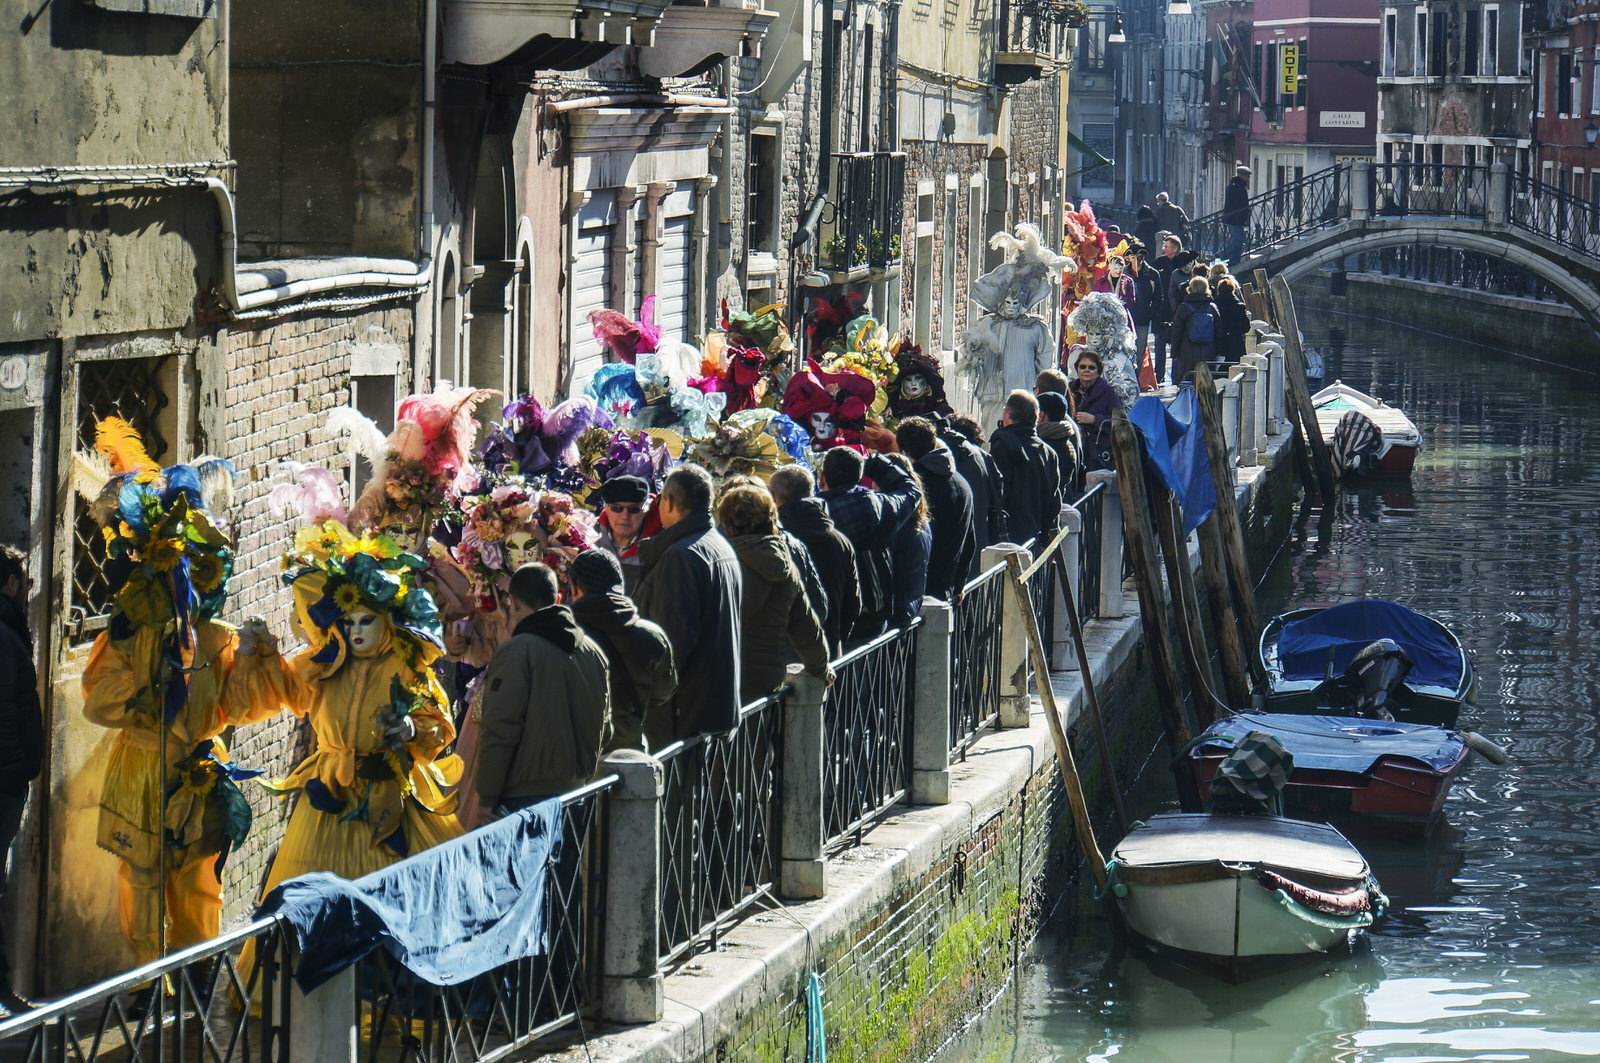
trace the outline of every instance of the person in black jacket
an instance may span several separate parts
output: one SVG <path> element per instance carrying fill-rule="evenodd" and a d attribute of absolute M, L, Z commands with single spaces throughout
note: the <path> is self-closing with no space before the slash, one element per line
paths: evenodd
<path fill-rule="evenodd" d="M 967 482 L 959 475 L 953 452 L 938 439 L 933 425 L 925 418 L 913 417 L 901 422 L 896 431 L 896 441 L 902 453 L 911 459 L 921 480 L 932 527 L 932 543 L 924 594 L 949 602 L 960 592 L 975 562 L 977 552 L 973 520 L 973 495 Z"/>
<path fill-rule="evenodd" d="M 847 641 L 866 642 L 884 631 L 894 611 L 894 578 L 893 545 L 896 537 L 922 506 L 921 488 L 912 477 L 877 453 L 865 459 L 848 446 L 828 449 L 822 465 L 821 497 L 837 529 L 852 542 L 862 602 L 861 612 Z M 863 476 L 872 478 L 875 489 L 862 483 Z"/>
<path fill-rule="evenodd" d="M 974 525 L 974 561 L 965 578 L 970 580 L 977 572 L 983 549 L 1007 538 L 1007 524 L 1004 510 L 1003 477 L 993 459 L 982 447 L 984 441 L 980 427 L 972 418 L 955 418 L 948 421 L 941 419 L 934 421 L 939 438 L 950 450 L 954 458 L 957 471 L 967 484 L 973 499 Z"/>
<path fill-rule="evenodd" d="M 1239 164 L 1225 191 L 1222 219 L 1230 237 L 1223 255 L 1230 267 L 1237 264 L 1243 255 L 1247 229 L 1250 219 L 1249 194 L 1249 178 L 1252 170 L 1247 165 Z"/>
<path fill-rule="evenodd" d="M 10 546 L 0 546 L 0 724 L 6 739 L 0 743 L 0 869 L 4 864 L 21 822 L 31 782 L 40 772 L 43 750 L 42 710 L 38 692 L 33 640 L 25 617 L 30 584 L 24 555 Z M 6 939 L 10 937 L 9 928 L 0 927 L 0 1004 L 15 1014 L 33 1006 L 14 991 Z"/>
<path fill-rule="evenodd" d="M 1149 205 L 1142 205 L 1138 208 L 1133 235 L 1136 241 L 1147 249 L 1156 247 L 1159 228 L 1155 221 L 1153 211 Z"/>
<path fill-rule="evenodd" d="M 828 607 L 821 615 L 831 655 L 838 656 L 861 611 L 861 595 L 856 570 L 855 550 L 850 540 L 838 531 L 823 501 L 816 497 L 813 475 L 805 465 L 797 463 L 777 468 L 767 486 L 777 508 L 783 530 L 798 539 L 810 556 L 818 573 Z"/>
<path fill-rule="evenodd" d="M 1130 277 L 1134 285 L 1134 304 L 1131 314 L 1135 330 L 1135 369 L 1137 373 L 1149 344 L 1153 325 L 1158 317 L 1158 301 L 1160 297 L 1160 279 L 1154 267 L 1147 262 L 1147 249 L 1142 245 L 1136 244 L 1130 248 L 1128 256 Z"/>
<path fill-rule="evenodd" d="M 1082 458 L 1082 440 L 1071 411 L 1071 403 L 1064 387 L 1061 392 L 1046 392 L 1037 396 L 1040 411 L 1038 429 L 1039 437 L 1056 453 L 1060 474 L 1061 502 L 1069 505 L 1082 495 L 1083 478 L 1086 472 Z"/>
<path fill-rule="evenodd" d="M 1237 279 L 1228 274 L 1218 282 L 1214 291 L 1214 300 L 1220 315 L 1217 325 L 1217 342 L 1215 357 L 1220 361 L 1232 363 L 1241 360 L 1246 354 L 1246 341 L 1251 325 L 1250 314 L 1244 303 Z"/>
<path fill-rule="evenodd" d="M 1010 538 L 1021 545 L 1041 535 L 1051 536 L 1058 527 L 1060 513 L 1060 471 L 1055 452 L 1037 435 L 1038 405 L 1034 396 L 1024 390 L 1010 392 L 1005 404 L 1001 428 L 990 438 L 990 452 L 1005 478 L 1004 507 L 1008 517 Z"/>
<path fill-rule="evenodd" d="M 1184 252 L 1182 239 L 1169 233 L 1162 237 L 1161 254 L 1150 267 L 1155 273 L 1156 296 L 1153 304 L 1152 325 L 1152 358 L 1157 387 L 1161 385 L 1167 369 L 1168 349 L 1172 341 L 1171 324 L 1175 302 L 1170 295 L 1170 286 L 1175 276 L 1182 276 L 1187 280 L 1188 266 L 1193 259 Z"/>
<path fill-rule="evenodd" d="M 671 643 L 662 627 L 640 617 L 634 603 L 624 594 L 625 576 L 619 561 L 607 550 L 597 549 L 582 551 L 570 564 L 571 581 L 575 594 L 570 606 L 575 621 L 605 654 L 609 667 L 613 735 L 605 750 L 662 748 L 671 743 L 670 701 L 679 684 Z M 652 729 L 657 733 L 655 742 L 646 744 Z"/>
<path fill-rule="evenodd" d="M 1177 307 L 1172 327 L 1173 337 L 1173 382 L 1180 385 L 1200 362 L 1211 362 L 1216 356 L 1216 335 L 1220 320 L 1220 311 L 1212 300 L 1208 282 L 1205 277 L 1195 276 L 1189 281 L 1183 302 Z M 1209 324 L 1204 323 L 1209 316 Z"/>

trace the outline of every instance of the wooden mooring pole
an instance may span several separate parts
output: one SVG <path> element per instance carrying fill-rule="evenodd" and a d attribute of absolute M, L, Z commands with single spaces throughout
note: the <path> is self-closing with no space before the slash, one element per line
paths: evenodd
<path fill-rule="evenodd" d="M 1224 551 L 1221 543 L 1219 514 L 1214 510 L 1197 529 L 1201 558 L 1201 575 L 1217 644 L 1225 691 L 1230 707 L 1243 710 L 1250 705 L 1250 686 L 1236 617 L 1229 598 Z"/>
<path fill-rule="evenodd" d="M 1067 612 L 1085 694 L 1085 707 L 1093 728 L 1107 781 L 1119 830 L 1126 833 L 1129 821 L 1124 806 L 1107 731 L 1085 645 L 1082 622 L 1076 599 L 1076 593 L 1068 576 L 1065 555 L 1065 537 L 1058 537 L 1058 543 L 1053 554 Z"/>
<path fill-rule="evenodd" d="M 1202 425 L 1218 503 L 1214 514 L 1226 567 L 1227 582 L 1233 593 L 1233 604 L 1246 646 L 1253 646 L 1259 634 L 1260 626 L 1254 598 L 1254 584 L 1247 561 L 1235 503 L 1236 482 L 1233 464 L 1228 455 L 1214 382 L 1206 365 L 1202 363 L 1195 368 L 1194 378 Z"/>
<path fill-rule="evenodd" d="M 1180 537 L 1175 509 L 1169 493 L 1158 484 L 1156 493 L 1167 496 L 1154 504 L 1157 527 L 1161 544 L 1176 629 L 1180 637 L 1197 723 L 1203 730 L 1216 719 L 1215 707 L 1209 693 L 1211 687 L 1209 657 L 1199 623 L 1197 606 L 1192 606 L 1187 591 L 1189 584 L 1187 567 L 1188 559 L 1186 539 Z"/>
<path fill-rule="evenodd" d="M 1325 505 L 1332 505 L 1335 497 L 1335 472 L 1306 383 L 1306 370 L 1291 292 L 1282 276 L 1272 278 L 1272 294 L 1285 344 L 1285 370 L 1291 402 L 1305 436 L 1316 471 L 1319 491 Z"/>

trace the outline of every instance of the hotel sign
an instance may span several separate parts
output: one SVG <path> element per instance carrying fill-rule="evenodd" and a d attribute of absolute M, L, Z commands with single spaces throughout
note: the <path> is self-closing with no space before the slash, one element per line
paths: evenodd
<path fill-rule="evenodd" d="M 1282 77 L 1281 90 L 1283 95 L 1291 96 L 1296 94 L 1298 87 L 1299 63 L 1299 48 L 1294 45 L 1286 45 L 1282 47 L 1280 61 Z"/>
<path fill-rule="evenodd" d="M 1366 114 L 1361 111 L 1320 111 L 1318 120 L 1321 128 L 1348 128 L 1357 129 L 1364 128 L 1366 124 Z"/>

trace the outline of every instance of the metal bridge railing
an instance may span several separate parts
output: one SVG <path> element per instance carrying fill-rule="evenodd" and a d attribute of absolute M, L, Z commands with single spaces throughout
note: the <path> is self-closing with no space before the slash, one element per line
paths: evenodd
<path fill-rule="evenodd" d="M 997 719 L 1000 705 L 1002 608 L 1006 589 L 1006 565 L 1000 562 L 965 584 L 960 600 L 952 606 L 950 718 L 951 725 L 950 746 L 952 754 L 962 757 L 979 730 Z"/>
<path fill-rule="evenodd" d="M 1299 236 L 1349 218 L 1351 163 L 1339 163 L 1253 197 L 1248 202 L 1244 250 L 1251 251 Z M 1226 212 L 1219 211 L 1190 221 L 1191 248 L 1207 255 L 1222 256 L 1227 252 L 1231 234 L 1226 221 Z"/>
<path fill-rule="evenodd" d="M 1480 165 L 1451 165 L 1413 162 L 1371 165 L 1369 172 L 1369 203 L 1374 217 L 1420 215 L 1469 219 L 1486 218 L 1490 200 L 1489 167 Z"/>
<path fill-rule="evenodd" d="M 915 651 L 921 619 L 904 628 L 890 631 L 832 663 L 837 678 L 827 697 L 824 722 L 823 783 L 825 836 L 830 847 L 855 833 L 858 839 L 868 825 L 905 797 L 909 787 L 912 709 L 915 696 Z"/>
<path fill-rule="evenodd" d="M 357 965 L 355 980 L 359 1021 L 358 1058 L 364 1063 L 395 1060 L 422 1063 L 467 1063 L 500 1059 L 532 1041 L 591 1012 L 599 1003 L 604 946 L 608 797 L 618 781 L 614 774 L 561 797 L 562 847 L 547 871 L 545 899 L 547 938 L 542 955 L 517 960 L 456 986 L 436 987 L 417 978 L 380 948 Z M 426 851 L 411 859 L 426 859 Z"/>
<path fill-rule="evenodd" d="M 289 978 L 282 966 L 286 942 L 285 925 L 275 917 L 264 919 L 0 1023 L 0 1058 L 10 1063 L 112 1060 L 124 1063 L 282 1063 L 288 1059 Z M 248 970 L 240 968 L 239 952 L 250 939 L 256 939 L 255 958 Z M 246 1005 L 252 999 L 261 1003 L 257 1009 Z"/>
<path fill-rule="evenodd" d="M 1081 620 L 1086 621 L 1099 616 L 1101 581 L 1101 557 L 1104 504 L 1107 488 L 1103 481 L 1092 486 L 1073 504 L 1080 514 L 1082 526 L 1078 556 L 1078 584 L 1077 603 Z"/>
<path fill-rule="evenodd" d="M 663 963 L 674 959 L 708 937 L 714 946 L 717 926 L 772 890 L 779 852 L 779 768 L 781 761 L 785 689 L 743 707 L 737 728 L 729 735 L 704 735 L 668 746 L 657 755 L 663 765 L 664 787 L 661 806 L 660 863 L 660 955 Z"/>
<path fill-rule="evenodd" d="M 1510 182 L 1511 192 L 1507 217 L 1511 226 L 1534 233 L 1590 258 L 1600 258 L 1600 205 L 1527 176 L 1513 175 Z"/>

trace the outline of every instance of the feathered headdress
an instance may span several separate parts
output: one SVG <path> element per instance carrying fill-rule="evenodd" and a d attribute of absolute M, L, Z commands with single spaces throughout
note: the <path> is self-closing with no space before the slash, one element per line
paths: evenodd
<path fill-rule="evenodd" d="M 614 353 L 621 361 L 633 365 L 638 354 L 657 351 L 661 338 L 661 329 L 654 324 L 656 296 L 652 293 L 642 301 L 639 320 L 632 320 L 616 310 L 602 309 L 591 311 L 589 317 L 595 339 L 600 345 Z"/>

